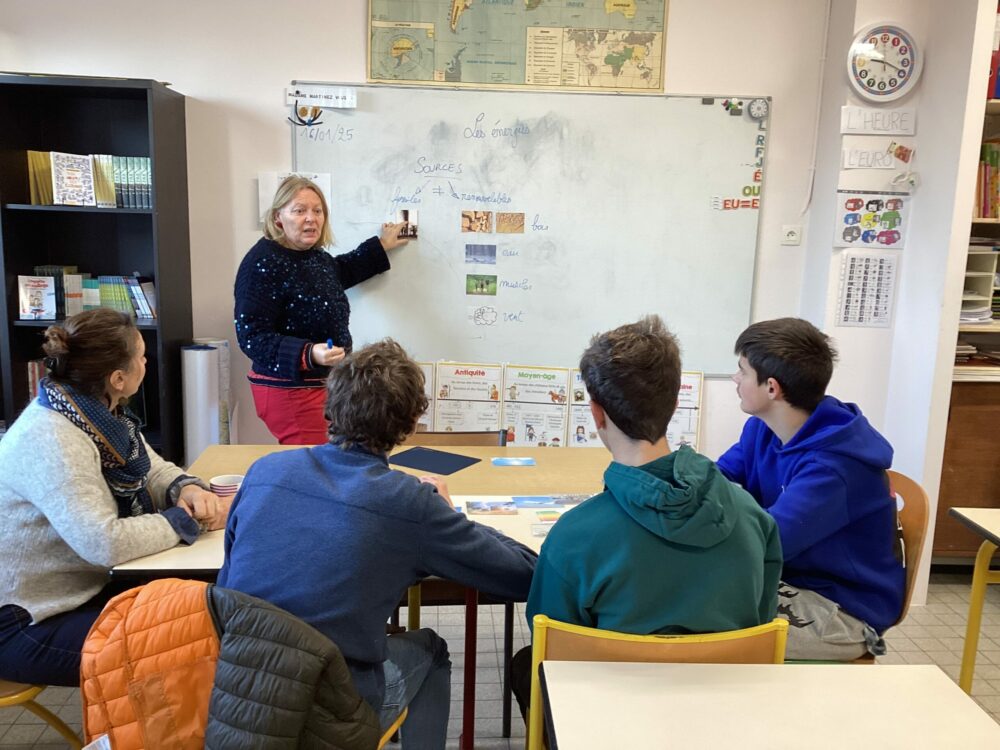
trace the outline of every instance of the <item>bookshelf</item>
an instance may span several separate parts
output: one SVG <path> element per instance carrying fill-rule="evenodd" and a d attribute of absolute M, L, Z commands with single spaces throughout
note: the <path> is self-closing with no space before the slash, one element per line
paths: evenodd
<path fill-rule="evenodd" d="M 933 556 L 939 560 L 974 557 L 982 540 L 956 522 L 948 513 L 952 506 L 1000 507 L 996 489 L 1000 484 L 1000 429 L 1000 368 L 974 362 L 954 366 L 933 549 Z M 996 278 L 998 253 L 989 245 L 975 245 L 970 242 L 962 293 L 963 308 L 989 302 L 997 291 Z M 1000 350 L 1000 320 L 994 319 L 984 323 L 959 323 L 959 339 L 980 349 Z M 991 240 L 1000 248 L 1000 218 L 976 218 L 971 221 L 971 236 Z M 983 140 L 997 140 L 1000 136 L 1000 99 L 987 100 Z M 983 202 L 977 194 L 977 206 Z"/>
<path fill-rule="evenodd" d="M 147 347 L 147 371 L 141 396 L 145 404 L 146 438 L 166 458 L 179 462 L 183 456 L 180 347 L 192 339 L 192 325 L 184 96 L 152 80 L 0 74 L 0 261 L 5 279 L 0 294 L 0 417 L 10 424 L 28 402 L 27 361 L 41 357 L 41 333 L 51 321 L 19 321 L 17 275 L 32 275 L 35 265 L 76 265 L 93 276 L 137 273 L 154 281 L 159 303 L 158 318 L 137 321 Z M 26 150 L 150 157 L 152 172 L 152 209 L 31 205 Z"/>

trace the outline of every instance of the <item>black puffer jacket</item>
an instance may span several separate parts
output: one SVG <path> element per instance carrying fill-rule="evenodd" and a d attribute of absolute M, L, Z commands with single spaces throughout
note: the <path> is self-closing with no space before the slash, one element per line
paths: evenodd
<path fill-rule="evenodd" d="M 298 747 L 307 750 L 369 750 L 375 748 L 380 737 L 379 720 L 370 706 L 359 696 L 338 646 L 305 622 L 264 601 L 233 590 L 210 586 L 205 597 L 221 642 L 205 737 L 206 750 L 284 750 Z"/>

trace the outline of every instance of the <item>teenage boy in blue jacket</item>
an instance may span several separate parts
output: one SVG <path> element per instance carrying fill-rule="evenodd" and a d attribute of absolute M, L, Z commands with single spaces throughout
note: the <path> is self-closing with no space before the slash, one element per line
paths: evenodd
<path fill-rule="evenodd" d="M 394 340 L 386 339 L 354 352 L 333 366 L 326 383 L 330 441 L 324 445 L 269 454 L 252 465 L 231 508 L 225 534 L 225 560 L 217 584 L 262 598 L 298 616 L 331 639 L 342 651 L 360 695 L 379 713 L 384 728 L 408 705 L 409 715 L 401 731 L 404 748 L 444 748 L 450 707 L 450 662 L 446 643 L 429 628 L 386 636 L 385 624 L 408 586 L 434 574 L 507 600 L 523 601 L 528 592 L 536 557 L 529 548 L 454 511 L 445 482 L 431 477 L 418 478 L 389 468 L 386 454 L 410 434 L 427 406 L 422 370 Z"/>
<path fill-rule="evenodd" d="M 733 376 L 742 410 L 750 415 L 739 441 L 718 460 L 718 468 L 731 480 L 745 487 L 778 523 L 784 556 L 778 613 L 790 619 L 787 658 L 851 660 L 866 654 L 886 653 L 881 634 L 895 622 L 901 612 L 905 581 L 894 500 L 890 494 L 886 470 L 891 466 L 893 451 L 888 442 L 869 424 L 858 407 L 825 395 L 837 355 L 828 337 L 804 319 L 785 318 L 752 324 L 737 338 L 738 372 Z"/>
<path fill-rule="evenodd" d="M 593 337 L 579 364 L 591 401 L 591 412 L 601 440 L 614 458 L 604 474 L 605 490 L 563 515 L 545 538 L 525 609 L 530 627 L 535 613 L 578 625 L 636 634 L 708 633 L 746 628 L 770 622 L 775 616 L 782 555 L 776 525 L 747 492 L 726 480 L 711 460 L 684 445 L 672 453 L 664 435 L 676 408 L 681 376 L 681 359 L 676 339 L 655 315 Z M 523 649 L 514 659 L 513 687 L 523 711 L 530 694 L 530 649 Z"/>

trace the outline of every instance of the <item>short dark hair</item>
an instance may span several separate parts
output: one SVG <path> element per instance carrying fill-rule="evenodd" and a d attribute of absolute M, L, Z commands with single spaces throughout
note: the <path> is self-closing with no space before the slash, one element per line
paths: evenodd
<path fill-rule="evenodd" d="M 43 349 L 46 355 L 44 362 L 50 379 L 57 383 L 71 386 L 79 392 L 97 398 L 104 396 L 108 377 L 116 370 L 129 371 L 136 352 L 138 331 L 131 316 L 105 307 L 101 307 L 75 314 L 59 324 L 46 328 Z"/>
<path fill-rule="evenodd" d="M 758 385 L 763 385 L 770 378 L 774 378 L 781 386 L 785 399 L 791 406 L 811 412 L 815 409 L 823 398 L 832 375 L 837 354 L 828 336 L 806 320 L 788 317 L 755 323 L 741 333 L 735 344 L 735 354 L 744 357 L 757 374 Z"/>
<path fill-rule="evenodd" d="M 331 442 L 347 447 L 359 445 L 378 453 L 387 452 L 400 443 L 414 430 L 417 420 L 427 408 L 429 402 L 424 390 L 425 378 L 420 366 L 410 358 L 399 344 L 388 338 L 356 350 L 331 368 L 326 382 L 327 400 L 325 411 Z"/>
<path fill-rule="evenodd" d="M 657 315 L 648 315 L 637 321 L 594 336 L 580 359 L 581 374 L 591 399 L 603 408 L 617 427 L 629 438 L 654 443 L 664 437 L 671 418 L 676 409 L 681 377 L 681 357 L 677 340 Z"/>

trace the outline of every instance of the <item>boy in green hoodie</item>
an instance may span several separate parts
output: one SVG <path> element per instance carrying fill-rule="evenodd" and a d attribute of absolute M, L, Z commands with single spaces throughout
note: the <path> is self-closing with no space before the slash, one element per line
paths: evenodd
<path fill-rule="evenodd" d="M 776 524 L 746 491 L 728 481 L 710 460 L 684 445 L 672 453 L 664 436 L 677 403 L 682 365 L 677 341 L 657 316 L 649 316 L 594 337 L 580 360 L 581 373 L 591 399 L 591 411 L 601 440 L 614 458 L 604 475 L 605 491 L 564 514 L 545 539 L 533 578 L 527 605 L 529 628 L 535 613 L 578 625 L 636 634 L 673 634 L 719 632 L 764 624 L 775 618 L 782 554 Z M 523 713 L 530 691 L 530 649 L 524 649 L 515 656 L 513 686 Z"/>

